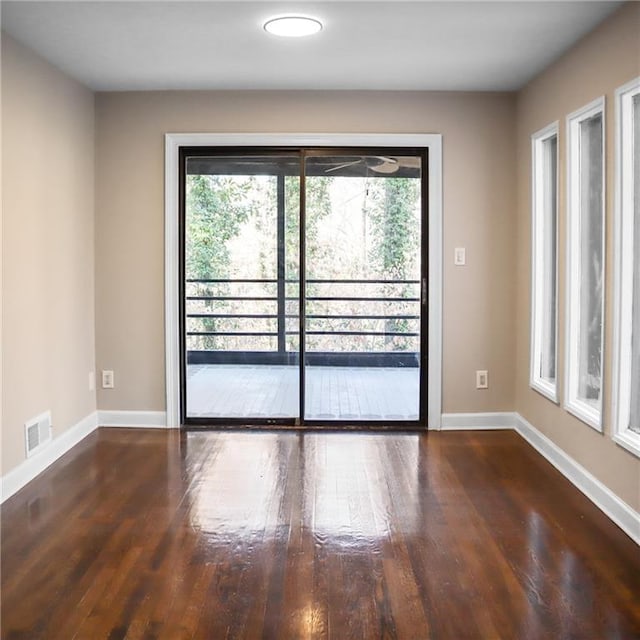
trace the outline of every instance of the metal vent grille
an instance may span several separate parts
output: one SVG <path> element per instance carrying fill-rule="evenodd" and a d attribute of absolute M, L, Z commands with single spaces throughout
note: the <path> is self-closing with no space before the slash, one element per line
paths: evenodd
<path fill-rule="evenodd" d="M 38 445 L 40 441 L 40 436 L 39 425 L 38 423 L 29 425 L 27 427 L 27 453 L 29 453 L 35 449 Z"/>
<path fill-rule="evenodd" d="M 51 440 L 51 415 L 49 411 L 34 418 L 25 424 L 25 440 L 26 452 L 27 458 Z"/>

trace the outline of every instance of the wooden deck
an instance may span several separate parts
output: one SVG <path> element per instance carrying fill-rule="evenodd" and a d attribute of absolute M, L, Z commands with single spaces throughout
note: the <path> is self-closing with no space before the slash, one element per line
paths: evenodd
<path fill-rule="evenodd" d="M 315 420 L 358 420 L 373 421 L 396 420 L 417 420 L 419 408 L 419 370 L 415 368 L 349 367 L 306 367 L 306 407 L 305 418 Z M 258 418 L 297 417 L 299 412 L 299 372 L 296 366 L 206 365 L 192 365 L 188 367 L 187 392 L 187 416 L 193 417 L 238 418 Z"/>
<path fill-rule="evenodd" d="M 190 432 L 99 428 L 3 505 L 1 515 L 1 638 L 8 640 L 225 640 L 366 640 L 382 638 L 400 640 L 629 640 L 640 637 L 640 555 L 634 542 L 514 432 L 433 432 L 426 435 L 394 434 L 270 432 Z"/>

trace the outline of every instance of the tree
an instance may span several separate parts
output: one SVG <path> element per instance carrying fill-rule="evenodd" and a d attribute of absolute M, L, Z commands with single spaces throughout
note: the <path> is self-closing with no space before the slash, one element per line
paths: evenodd
<path fill-rule="evenodd" d="M 415 279 L 418 266 L 415 259 L 420 243 L 420 230 L 418 213 L 419 195 L 419 181 L 412 178 L 387 178 L 374 181 L 378 186 L 383 183 L 382 189 L 374 190 L 370 216 L 373 234 L 371 260 L 377 267 L 381 279 L 392 280 L 402 280 Z M 410 285 L 385 284 L 382 288 L 384 297 L 411 297 Z M 405 319 L 390 319 L 385 321 L 385 332 L 408 332 L 410 321 Z M 392 344 L 395 349 L 406 350 L 409 345 L 406 339 L 401 339 L 397 336 L 389 336 L 384 340 L 387 345 Z M 399 307 L 388 307 L 390 313 L 394 309 L 397 314 Z M 403 311 L 409 311 L 410 307 L 403 304 Z"/>
<path fill-rule="evenodd" d="M 308 268 L 315 265 L 323 263 L 327 256 L 327 250 L 317 244 L 318 229 L 323 220 L 331 213 L 330 189 L 334 178 L 330 176 L 315 176 L 306 178 L 306 196 L 305 200 L 306 214 L 306 226 L 305 235 L 307 250 L 307 278 L 319 277 Z M 293 279 L 299 279 L 299 245 L 300 223 L 300 181 L 297 176 L 287 178 L 285 182 L 285 242 L 286 249 L 285 256 L 287 277 Z"/>
<path fill-rule="evenodd" d="M 187 280 L 204 280 L 227 279 L 231 277 L 229 270 L 230 260 L 228 241 L 238 235 L 241 228 L 254 210 L 255 204 L 252 197 L 253 181 L 251 177 L 216 175 L 188 175 L 186 181 L 185 252 L 185 276 Z M 201 282 L 188 285 L 192 295 L 203 296 L 212 295 L 213 289 L 218 296 L 228 292 L 229 286 L 223 283 L 215 286 L 209 283 Z M 216 349 L 220 347 L 218 339 L 214 336 L 201 336 L 191 341 L 191 346 L 200 349 Z M 215 332 L 218 323 L 215 318 L 205 317 L 198 319 L 197 330 Z M 203 300 L 201 311 L 205 314 L 215 309 L 213 300 Z"/>
<path fill-rule="evenodd" d="M 419 244 L 419 228 L 416 214 L 419 194 L 418 181 L 412 178 L 385 178 L 382 189 L 374 193 L 374 205 L 369 209 L 373 234 L 373 246 L 371 252 L 371 259 L 378 268 L 383 279 L 407 279 L 415 273 L 414 257 Z M 375 181 L 380 184 L 381 180 Z"/>
<path fill-rule="evenodd" d="M 238 234 L 242 225 L 252 212 L 253 204 L 248 197 L 253 187 L 251 178 L 220 175 L 187 175 L 186 187 L 185 256 L 185 270 L 187 279 L 216 279 L 229 277 L 229 253 L 226 243 Z"/>

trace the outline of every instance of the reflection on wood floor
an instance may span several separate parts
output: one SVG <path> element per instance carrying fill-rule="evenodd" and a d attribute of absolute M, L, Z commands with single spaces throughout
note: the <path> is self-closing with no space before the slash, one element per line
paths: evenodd
<path fill-rule="evenodd" d="M 2 506 L 2 639 L 190 638 L 345 639 L 393 638 L 402 639 L 631 639 L 640 635 L 640 557 L 637 546 L 514 432 L 462 432 L 411 434 L 268 432 L 197 432 L 186 434 L 154 430 L 99 429 Z"/>
<path fill-rule="evenodd" d="M 312 420 L 417 420 L 419 408 L 419 368 L 313 366 L 306 369 L 306 418 Z M 299 372 L 296 366 L 212 365 L 189 365 L 187 377 L 187 416 L 192 417 L 238 418 L 243 417 L 297 417 L 299 413 Z"/>

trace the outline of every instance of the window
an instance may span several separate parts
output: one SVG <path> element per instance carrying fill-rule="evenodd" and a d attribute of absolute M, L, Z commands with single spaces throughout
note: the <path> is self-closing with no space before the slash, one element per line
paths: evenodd
<path fill-rule="evenodd" d="M 568 167 L 567 288 L 567 320 L 566 333 L 567 353 L 565 405 L 566 409 L 597 430 L 601 431 L 604 296 L 604 98 L 601 98 L 567 117 L 568 145 Z"/>
<path fill-rule="evenodd" d="M 613 437 L 615 441 L 640 456 L 640 178 L 640 77 L 616 90 L 616 203 L 614 223 L 615 235 L 615 259 L 614 282 L 615 288 L 614 311 L 613 412 Z"/>
<path fill-rule="evenodd" d="M 531 357 L 530 383 L 533 388 L 555 402 L 557 398 L 556 371 L 557 361 L 557 189 L 558 124 L 557 122 L 532 135 L 532 300 Z"/>

